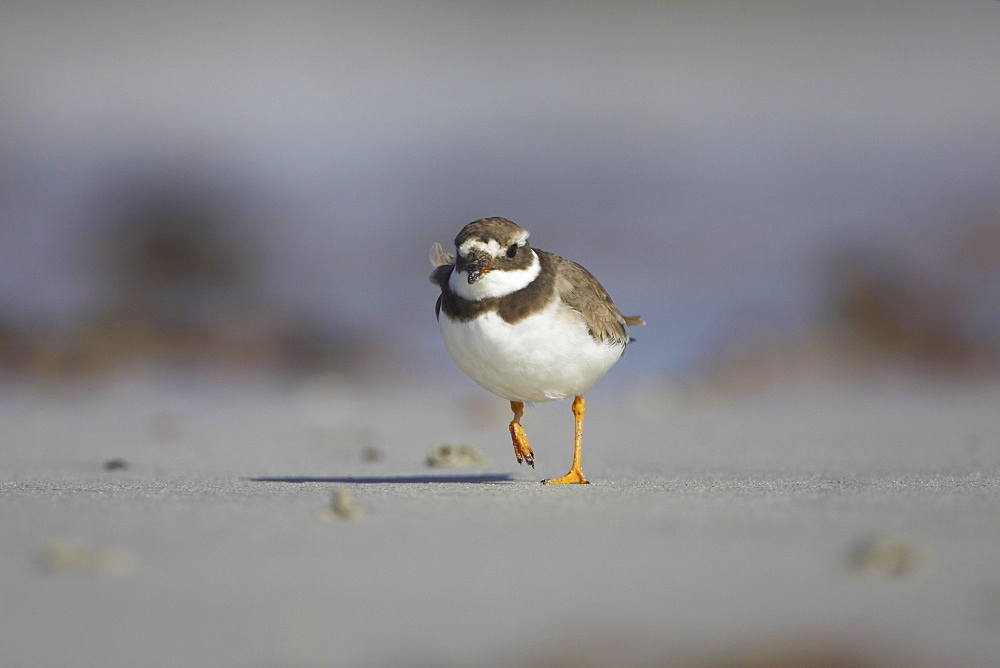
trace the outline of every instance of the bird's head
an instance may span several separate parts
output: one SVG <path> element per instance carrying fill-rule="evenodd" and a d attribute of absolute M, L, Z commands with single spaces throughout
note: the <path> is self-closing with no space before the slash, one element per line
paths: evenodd
<path fill-rule="evenodd" d="M 502 218 L 486 218 L 467 224 L 455 239 L 456 252 L 455 269 L 452 275 L 452 289 L 465 299 L 479 300 L 490 297 L 499 297 L 524 288 L 537 276 L 540 268 L 538 259 L 528 243 L 529 232 L 512 222 Z"/>

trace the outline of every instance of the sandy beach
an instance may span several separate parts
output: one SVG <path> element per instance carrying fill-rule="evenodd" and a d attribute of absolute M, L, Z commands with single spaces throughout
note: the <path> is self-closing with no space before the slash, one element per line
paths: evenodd
<path fill-rule="evenodd" d="M 0 17 L 0 668 L 426 666 L 1000 666 L 1000 86 L 1000 2 L 447 2 L 139 3 L 5 2 Z M 531 230 L 530 245 L 586 266 L 622 311 L 649 323 L 628 333 L 637 343 L 587 395 L 582 468 L 592 485 L 540 486 L 568 471 L 574 450 L 570 402 L 530 406 L 523 420 L 537 468 L 517 465 L 508 434 L 509 404 L 476 385 L 451 362 L 435 319 L 428 250 L 438 242 L 449 252 L 464 224 L 493 215 Z"/>
<path fill-rule="evenodd" d="M 995 387 L 962 388 L 923 383 L 833 384 L 687 402 L 663 386 L 591 393 L 583 465 L 593 485 L 551 488 L 536 481 L 562 473 L 571 455 L 571 422 L 566 402 L 534 407 L 524 421 L 536 451 L 537 470 L 518 467 L 509 448 L 503 402 L 466 392 L 467 386 L 352 390 L 334 377 L 302 383 L 170 380 L 139 375 L 55 394 L 14 386 L 3 393 L 2 518 L 0 636 L 4 666 L 645 665 L 817 665 L 996 665 L 1000 658 L 1000 393 Z M 473 468 L 431 468 L 426 453 L 447 442 L 471 445 L 490 460 Z"/>

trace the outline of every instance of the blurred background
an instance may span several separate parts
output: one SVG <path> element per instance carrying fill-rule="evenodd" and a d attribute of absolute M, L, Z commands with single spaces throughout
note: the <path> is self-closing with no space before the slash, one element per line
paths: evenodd
<path fill-rule="evenodd" d="M 610 383 L 656 382 L 739 390 L 819 375 L 893 373 L 974 383 L 996 379 L 1000 363 L 1000 1 L 852 2 L 476 2 L 278 3 L 4 2 L 0 12 L 0 371 L 6 377 L 58 382 L 108 377 L 137 368 L 292 376 L 329 370 L 359 383 L 459 380 L 438 337 L 427 252 L 434 241 L 448 245 L 464 223 L 486 216 L 506 216 L 532 231 L 534 245 L 578 261 L 599 277 L 624 313 L 642 315 L 650 324 L 633 332 L 640 342 Z"/>

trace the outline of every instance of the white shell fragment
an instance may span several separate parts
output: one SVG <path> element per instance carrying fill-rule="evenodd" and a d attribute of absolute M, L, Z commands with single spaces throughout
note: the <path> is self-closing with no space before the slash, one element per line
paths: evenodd
<path fill-rule="evenodd" d="M 338 487 L 334 489 L 329 507 L 320 512 L 319 517 L 323 521 L 346 520 L 356 520 L 361 518 L 364 514 L 363 510 L 355 501 L 345 488 Z"/>

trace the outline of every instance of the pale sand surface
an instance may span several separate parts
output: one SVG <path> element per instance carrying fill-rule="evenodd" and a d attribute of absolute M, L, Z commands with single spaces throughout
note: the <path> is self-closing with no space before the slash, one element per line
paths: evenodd
<path fill-rule="evenodd" d="M 353 390 L 335 382 L 169 381 L 138 376 L 83 390 L 6 387 L 0 399 L 3 428 L 0 456 L 0 643 L 3 666 L 614 665 L 749 662 L 755 658 L 832 659 L 855 665 L 1000 665 L 1000 390 L 995 387 L 964 388 L 906 383 L 793 387 L 754 396 L 683 402 L 668 388 L 646 385 L 622 394 L 598 387 L 590 396 L 584 455 L 590 486 L 542 487 L 536 480 L 564 473 L 570 462 L 572 423 L 568 402 L 534 407 L 523 422 L 536 450 L 537 470 L 518 468 L 506 437 L 506 406 L 473 386 Z M 491 459 L 487 465 L 466 469 L 427 468 L 426 451 L 450 441 L 473 445 Z M 324 512 L 339 487 L 363 514 L 348 520 Z M 116 458 L 125 468 L 104 470 Z"/>

